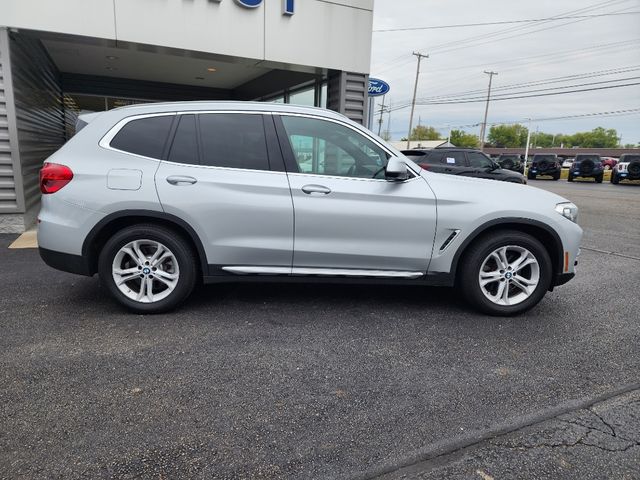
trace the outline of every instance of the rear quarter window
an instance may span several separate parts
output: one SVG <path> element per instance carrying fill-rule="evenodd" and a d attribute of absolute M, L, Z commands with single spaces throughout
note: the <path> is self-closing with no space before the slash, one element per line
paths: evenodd
<path fill-rule="evenodd" d="M 161 159 L 174 116 L 172 115 L 164 115 L 162 116 L 150 117 L 132 120 L 125 124 L 117 133 L 110 143 L 110 147 L 126 152 L 153 158 L 157 159 Z"/>

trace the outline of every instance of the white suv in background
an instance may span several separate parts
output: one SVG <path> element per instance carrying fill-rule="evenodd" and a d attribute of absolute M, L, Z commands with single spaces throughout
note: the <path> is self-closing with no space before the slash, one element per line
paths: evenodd
<path fill-rule="evenodd" d="M 97 273 L 117 301 L 137 312 L 161 312 L 175 307 L 189 296 L 196 283 L 248 280 L 366 282 L 412 285 L 457 286 L 468 301 L 483 312 L 499 315 L 513 315 L 535 306 L 549 290 L 572 279 L 583 230 L 576 224 L 577 207 L 560 196 L 523 185 L 472 178 L 433 174 L 420 168 L 378 137 L 340 114 L 320 109 L 262 103 L 220 102 L 148 104 L 126 107 L 80 117 L 84 127 L 45 163 L 41 173 L 42 204 L 38 236 L 42 259 L 54 268 L 90 276 Z"/>

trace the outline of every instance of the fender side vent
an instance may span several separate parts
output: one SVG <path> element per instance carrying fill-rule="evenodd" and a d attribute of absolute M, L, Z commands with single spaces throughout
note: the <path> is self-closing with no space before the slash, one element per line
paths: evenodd
<path fill-rule="evenodd" d="M 451 243 L 456 237 L 459 234 L 460 230 L 455 228 L 446 240 L 444 241 L 439 250 L 441 252 L 445 250 Z"/>

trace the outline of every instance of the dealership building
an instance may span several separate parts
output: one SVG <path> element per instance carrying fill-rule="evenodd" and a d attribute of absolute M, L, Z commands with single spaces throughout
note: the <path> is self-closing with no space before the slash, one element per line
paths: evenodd
<path fill-rule="evenodd" d="M 22 232 L 35 222 L 40 200 L 38 173 L 43 161 L 73 135 L 78 114 L 85 111 L 100 111 L 140 102 L 190 100 L 253 100 L 319 106 L 338 111 L 358 122 L 365 123 L 367 116 L 367 85 L 370 60 L 373 13 L 373 0 L 66 0 L 59 2 L 48 0 L 3 0 L 0 6 L 0 232 Z"/>

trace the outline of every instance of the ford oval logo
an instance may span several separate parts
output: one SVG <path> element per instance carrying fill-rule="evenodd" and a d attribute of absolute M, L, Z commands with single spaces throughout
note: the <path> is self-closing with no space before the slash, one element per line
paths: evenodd
<path fill-rule="evenodd" d="M 389 84 L 388 84 L 382 80 L 373 78 L 369 78 L 368 91 L 368 96 L 379 96 L 384 95 L 389 92 L 390 88 Z"/>

